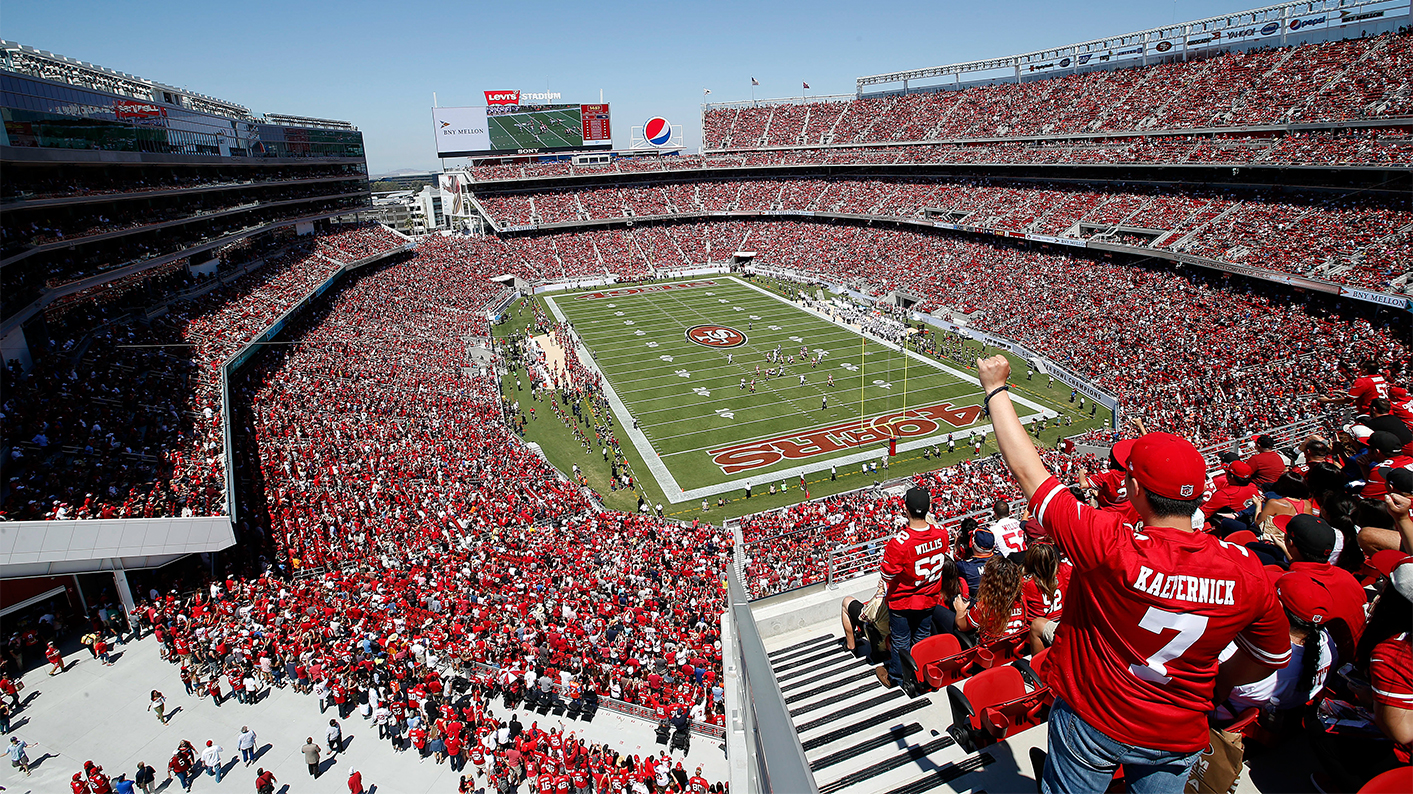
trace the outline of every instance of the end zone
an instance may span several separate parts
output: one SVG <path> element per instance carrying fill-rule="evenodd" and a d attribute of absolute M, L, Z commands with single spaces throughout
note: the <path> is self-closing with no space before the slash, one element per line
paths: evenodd
<path fill-rule="evenodd" d="M 835 466 L 844 467 L 877 460 L 888 452 L 880 446 L 890 436 L 886 429 L 900 436 L 895 447 L 900 454 L 934 444 L 939 436 L 960 428 L 945 417 L 949 414 L 958 419 L 969 412 L 973 422 L 980 413 L 980 404 L 957 406 L 951 404 L 907 409 L 880 413 L 872 416 L 799 430 L 777 437 L 737 443 L 721 449 L 729 451 L 748 446 L 761 450 L 768 443 L 774 450 L 821 436 L 833 445 L 851 436 L 870 439 L 840 446 L 831 452 L 854 447 L 857 452 L 818 459 L 829 452 L 814 452 L 805 457 L 817 458 L 786 469 L 751 475 L 741 470 L 742 477 L 684 491 L 642 430 L 633 426 L 632 415 L 586 345 L 575 335 L 572 341 L 583 365 L 601 378 L 605 395 L 619 422 L 619 429 L 633 444 L 667 500 L 672 504 L 703 499 L 778 479 L 788 480 Z M 827 322 L 854 335 L 905 354 L 925 366 L 932 367 L 975 386 L 980 397 L 979 379 L 939 361 L 874 338 L 808 307 L 800 306 L 777 294 L 732 277 L 717 280 L 663 284 L 586 293 L 590 298 L 619 297 L 684 288 L 731 284 L 743 286 Z M 1013 393 L 1012 401 L 1033 411 L 1020 417 L 1023 422 L 1059 417 L 1059 413 Z M 567 321 L 556 301 L 586 296 L 547 296 L 542 297 L 557 322 Z M 921 421 L 935 424 L 936 429 L 908 436 L 899 431 Z M 994 428 L 989 424 L 965 427 L 966 432 L 977 431 L 989 435 Z M 782 451 L 780 459 L 752 467 L 760 470 L 790 457 Z M 951 429 L 944 429 L 929 412 L 933 409 Z"/>

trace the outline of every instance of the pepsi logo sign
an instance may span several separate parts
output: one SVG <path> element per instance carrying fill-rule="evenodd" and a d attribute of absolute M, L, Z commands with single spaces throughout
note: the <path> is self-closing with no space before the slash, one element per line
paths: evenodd
<path fill-rule="evenodd" d="M 688 340 L 703 346 L 717 348 L 733 348 L 745 344 L 747 338 L 745 334 L 733 328 L 712 324 L 705 324 L 692 327 L 686 330 L 685 335 Z"/>
<path fill-rule="evenodd" d="M 649 143 L 655 146 L 662 146 L 668 144 L 671 138 L 672 130 L 670 122 L 661 117 L 653 117 L 644 124 L 643 131 L 643 137 Z"/>

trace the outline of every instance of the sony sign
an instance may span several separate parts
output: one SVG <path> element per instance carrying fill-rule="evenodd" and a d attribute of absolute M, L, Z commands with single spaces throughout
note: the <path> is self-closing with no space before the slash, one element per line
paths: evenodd
<path fill-rule="evenodd" d="M 438 157 L 458 156 L 471 152 L 486 151 L 491 148 L 486 111 L 485 107 L 444 107 L 433 109 L 434 127 Z"/>

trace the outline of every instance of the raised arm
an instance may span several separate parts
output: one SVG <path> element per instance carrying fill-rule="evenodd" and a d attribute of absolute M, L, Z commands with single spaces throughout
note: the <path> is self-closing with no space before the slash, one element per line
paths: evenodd
<path fill-rule="evenodd" d="M 996 391 L 1004 386 L 1010 374 L 1010 363 L 1002 354 L 977 360 L 981 387 L 986 395 L 992 395 L 987 403 L 997 443 L 1007 465 L 1029 499 L 1050 475 L 1019 419 L 1007 390 Z"/>
<path fill-rule="evenodd" d="M 1385 504 L 1389 512 L 1393 517 L 1401 539 L 1401 550 L 1406 553 L 1413 553 L 1413 517 L 1410 517 L 1410 505 L 1413 505 L 1413 500 L 1408 496 L 1396 493 L 1391 493 L 1385 496 Z"/>

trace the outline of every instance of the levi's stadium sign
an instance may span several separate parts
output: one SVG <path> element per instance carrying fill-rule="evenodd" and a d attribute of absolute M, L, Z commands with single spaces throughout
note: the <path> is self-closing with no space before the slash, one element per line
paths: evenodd
<path fill-rule="evenodd" d="M 531 104 L 543 104 L 562 100 L 562 92 L 524 92 L 517 90 L 501 90 L 497 91 L 484 91 L 487 106 L 496 105 L 518 105 L 522 103 Z"/>

